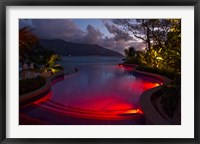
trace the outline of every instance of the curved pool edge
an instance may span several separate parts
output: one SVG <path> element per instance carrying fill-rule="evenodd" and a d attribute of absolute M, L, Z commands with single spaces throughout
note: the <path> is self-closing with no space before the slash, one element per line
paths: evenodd
<path fill-rule="evenodd" d="M 141 107 L 143 111 L 144 115 L 146 119 L 146 124 L 149 125 L 170 125 L 171 123 L 164 118 L 156 109 L 152 102 L 152 99 L 155 99 L 159 97 L 160 96 L 155 94 L 155 93 L 161 90 L 162 87 L 160 86 L 153 88 L 144 92 L 140 97 L 140 101 Z"/>
<path fill-rule="evenodd" d="M 57 73 L 46 79 L 46 81 L 45 85 L 40 88 L 33 91 L 19 96 L 19 107 L 21 108 L 29 105 L 35 102 L 36 101 L 37 101 L 44 98 L 45 97 L 50 95 L 47 94 L 49 94 L 51 90 L 52 82 L 53 84 L 55 80 L 60 78 L 64 78 L 64 76 L 65 76 L 63 71 L 58 73 Z"/>
<path fill-rule="evenodd" d="M 149 125 L 155 125 L 153 124 L 160 125 L 169 125 L 172 124 L 161 115 L 166 115 L 166 114 L 162 112 L 158 112 L 154 105 L 153 106 L 152 100 L 154 100 L 161 96 L 162 95 L 157 95 L 156 93 L 161 90 L 163 84 L 164 85 L 168 84 L 173 81 L 169 79 L 168 78 L 157 74 L 141 71 L 137 70 L 133 70 L 134 72 L 150 77 L 155 79 L 161 82 L 162 84 L 162 85 L 155 87 L 145 91 L 145 92 L 141 94 L 140 99 L 141 108 L 143 111 L 145 117 L 147 121 L 146 124 Z"/>
<path fill-rule="evenodd" d="M 160 125 L 167 125 L 172 124 L 167 120 L 162 116 L 162 115 L 166 115 L 165 113 L 161 115 L 157 110 L 156 109 L 152 102 L 152 100 L 156 99 L 161 96 L 160 95 L 156 95 L 155 93 L 161 90 L 162 86 L 163 85 L 166 85 L 173 81 L 171 80 L 166 77 L 160 75 L 147 72 L 136 70 L 133 71 L 143 75 L 151 77 L 155 79 L 156 79 L 162 83 L 162 85 L 161 86 L 158 86 L 145 91 L 145 92 L 141 94 L 140 98 L 140 102 L 141 108 L 143 111 L 145 117 L 147 121 L 146 120 L 146 124 L 151 125 L 155 125 L 153 124 Z"/>
<path fill-rule="evenodd" d="M 146 124 L 149 125 L 155 125 L 153 124 L 160 125 L 169 125 L 172 124 L 161 115 L 166 115 L 162 110 L 162 112 L 158 112 L 154 105 L 153 106 L 152 100 L 154 100 L 160 97 L 161 96 L 156 94 L 156 93 L 161 90 L 162 86 L 161 85 L 147 90 L 141 94 L 140 98 L 140 102 L 141 108 L 146 119 Z M 132 67 L 133 69 L 132 71 L 135 73 L 149 77 L 150 77 L 157 80 L 163 85 L 169 84 L 173 80 L 167 79 L 169 78 L 156 74 L 142 71 L 135 69 L 140 65 L 134 64 L 118 64 L 124 66 Z"/>

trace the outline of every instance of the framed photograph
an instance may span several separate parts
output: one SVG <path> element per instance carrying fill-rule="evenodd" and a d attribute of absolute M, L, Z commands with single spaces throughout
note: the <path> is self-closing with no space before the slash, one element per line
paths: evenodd
<path fill-rule="evenodd" d="M 50 0 L 35 1 L 31 0 L 7 0 L 0 2 L 1 10 L 1 50 L 0 55 L 1 61 L 0 89 L 1 93 L 0 138 L 1 143 L 100 143 L 104 144 L 119 143 L 144 143 L 199 144 L 199 92 L 198 88 L 199 80 L 199 33 L 199 10 L 200 4 L 199 0 L 150 1 L 128 0 L 120 1 L 116 0 L 100 1 L 76 0 L 60 0 L 56 1 Z"/>

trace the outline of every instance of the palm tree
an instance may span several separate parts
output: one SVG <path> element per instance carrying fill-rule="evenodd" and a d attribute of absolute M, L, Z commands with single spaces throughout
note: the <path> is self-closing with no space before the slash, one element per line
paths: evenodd
<path fill-rule="evenodd" d="M 133 47 L 129 47 L 129 48 L 124 50 L 124 51 L 126 58 L 126 62 L 129 63 L 139 64 L 139 56 L 140 52 L 139 51 L 135 51 L 137 50 Z"/>

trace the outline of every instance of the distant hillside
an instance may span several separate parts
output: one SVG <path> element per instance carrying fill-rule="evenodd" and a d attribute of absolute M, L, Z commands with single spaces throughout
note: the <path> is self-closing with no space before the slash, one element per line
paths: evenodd
<path fill-rule="evenodd" d="M 92 55 L 103 56 L 124 56 L 119 53 L 102 47 L 98 45 L 85 44 L 81 44 L 69 42 L 67 42 L 63 40 L 59 40 L 55 39 L 57 40 L 40 40 L 40 44 L 44 47 L 50 50 L 52 50 L 56 53 L 62 56 L 88 56 Z"/>

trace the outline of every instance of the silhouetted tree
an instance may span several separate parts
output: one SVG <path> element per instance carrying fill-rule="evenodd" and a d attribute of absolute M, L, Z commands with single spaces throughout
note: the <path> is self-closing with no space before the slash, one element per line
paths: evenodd
<path fill-rule="evenodd" d="M 149 67 L 164 70 L 171 72 L 173 72 L 180 76 L 181 72 L 181 20 L 179 19 L 117 19 L 112 21 L 114 22 L 114 23 L 121 26 L 123 30 L 124 30 L 128 31 L 134 35 L 135 39 L 139 39 L 146 43 L 146 51 L 142 53 L 138 54 L 137 59 L 139 59 L 139 62 Z M 127 50 L 125 52 L 126 56 L 129 56 L 126 54 L 131 52 Z"/>
<path fill-rule="evenodd" d="M 35 35 L 31 33 L 31 29 L 29 27 L 25 27 L 19 30 L 19 57 L 21 61 L 23 61 L 27 59 L 28 58 L 28 54 L 34 46 L 38 44 L 38 39 Z"/>

